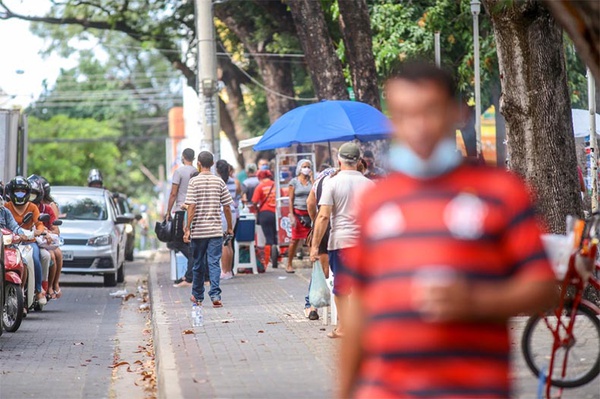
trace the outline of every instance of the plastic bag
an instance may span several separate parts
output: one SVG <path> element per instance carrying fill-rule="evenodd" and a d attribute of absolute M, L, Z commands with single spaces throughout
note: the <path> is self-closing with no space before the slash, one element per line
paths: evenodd
<path fill-rule="evenodd" d="M 159 241 L 167 243 L 172 242 L 172 233 L 171 222 L 166 220 L 161 221 L 163 222 L 156 222 L 155 228 L 155 232 L 157 237 Z"/>
<path fill-rule="evenodd" d="M 39 247 L 49 250 L 53 250 L 59 247 L 63 244 L 63 240 L 56 234 L 52 233 L 48 233 L 44 238 L 44 236 L 36 237 L 36 241 Z"/>
<path fill-rule="evenodd" d="M 320 308 L 330 306 L 330 299 L 331 295 L 325 277 L 322 267 L 319 261 L 313 262 L 313 266 L 309 294 L 309 301 L 311 305 L 316 308 Z"/>

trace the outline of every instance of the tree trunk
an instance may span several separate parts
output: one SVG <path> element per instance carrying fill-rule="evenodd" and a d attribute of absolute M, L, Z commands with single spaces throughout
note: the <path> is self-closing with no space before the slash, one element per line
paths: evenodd
<path fill-rule="evenodd" d="M 275 122 L 280 116 L 297 106 L 295 98 L 291 64 L 283 62 L 279 62 L 267 59 L 267 57 L 258 57 L 256 61 L 259 67 L 264 84 L 271 90 L 266 90 L 266 97 L 269 116 L 271 124 Z"/>
<path fill-rule="evenodd" d="M 283 114 L 297 106 L 294 90 L 291 65 L 288 63 L 278 62 L 278 60 L 266 57 L 257 57 L 256 61 L 258 65 L 264 85 L 269 89 L 265 91 L 270 122 L 273 123 Z M 235 10 L 226 6 L 215 8 L 215 14 L 241 41 L 246 49 L 251 53 L 261 53 L 266 52 L 264 41 L 255 41 L 255 35 L 256 28 L 252 20 L 241 20 L 234 15 Z"/>
<path fill-rule="evenodd" d="M 333 42 L 329 33 L 320 1 L 308 0 L 290 0 L 288 3 L 300 42 L 305 54 L 305 58 L 316 94 L 319 99 L 337 100 L 349 98 L 341 62 L 336 54 Z"/>
<path fill-rule="evenodd" d="M 556 19 L 564 28 L 572 39 L 578 54 L 590 69 L 596 80 L 600 80 L 600 1 L 596 0 L 544 0 L 545 4 Z"/>
<path fill-rule="evenodd" d="M 369 11 L 365 0 L 339 0 L 338 2 L 340 15 L 339 22 L 345 45 L 346 53 L 350 68 L 356 100 L 367 103 L 381 110 L 378 82 L 378 78 L 373 54 L 372 39 Z"/>
<path fill-rule="evenodd" d="M 538 1 L 531 0 L 514 2 L 509 5 L 502 0 L 484 0 L 484 4 L 491 16 L 497 46 L 502 93 L 501 110 L 505 118 L 511 169 L 525 178 L 535 190 L 538 208 L 553 233 L 564 233 L 566 215 L 581 215 L 581 203 L 578 184 L 576 155 L 571 116 L 565 60 L 562 41 L 562 31 L 550 14 Z"/>
<path fill-rule="evenodd" d="M 495 136 L 496 154 L 497 166 L 501 168 L 506 167 L 507 152 L 506 151 L 506 122 L 500 110 L 500 104 L 501 92 L 500 81 L 493 82 L 492 91 L 492 103 L 495 109 Z"/>

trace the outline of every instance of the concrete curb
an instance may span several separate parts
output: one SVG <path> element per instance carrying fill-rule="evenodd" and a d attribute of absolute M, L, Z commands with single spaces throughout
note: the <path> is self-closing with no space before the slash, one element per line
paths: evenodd
<path fill-rule="evenodd" d="M 166 311 L 163 303 L 161 290 L 158 284 L 156 271 L 157 263 L 153 262 L 150 266 L 149 291 L 151 300 L 153 335 L 157 380 L 157 393 L 159 399 L 176 398 L 183 397 L 179 383 L 179 377 L 174 354 L 174 350 L 168 326 L 169 324 L 166 316 Z"/>

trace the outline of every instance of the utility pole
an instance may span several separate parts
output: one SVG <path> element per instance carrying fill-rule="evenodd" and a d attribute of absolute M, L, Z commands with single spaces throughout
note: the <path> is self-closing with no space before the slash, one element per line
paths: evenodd
<path fill-rule="evenodd" d="M 196 8 L 196 28 L 198 47 L 198 72 L 197 76 L 199 98 L 202 98 L 202 123 L 204 139 L 202 145 L 203 149 L 209 149 L 213 154 L 216 160 L 220 159 L 220 130 L 217 66 L 215 33 L 213 19 L 212 0 L 195 0 Z"/>
<path fill-rule="evenodd" d="M 470 3 L 471 10 L 473 17 L 473 29 L 474 51 L 474 66 L 475 88 L 475 119 L 476 141 L 477 156 L 482 157 L 481 121 L 481 94 L 480 71 L 480 54 L 479 31 L 479 17 L 481 6 L 480 0 L 472 0 Z"/>
<path fill-rule="evenodd" d="M 436 31 L 434 35 L 434 39 L 435 59 L 435 63 L 437 67 L 441 67 L 441 52 L 440 35 L 440 31 Z"/>

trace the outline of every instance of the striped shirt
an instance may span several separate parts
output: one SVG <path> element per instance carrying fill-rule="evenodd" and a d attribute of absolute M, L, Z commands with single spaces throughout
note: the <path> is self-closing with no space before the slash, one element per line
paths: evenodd
<path fill-rule="evenodd" d="M 472 282 L 502 282 L 517 279 L 552 281 L 554 276 L 540 239 L 540 229 L 525 185 L 514 175 L 492 168 L 464 165 L 443 176 L 428 180 L 419 180 L 397 173 L 379 181 L 376 186 L 358 199 L 359 245 L 349 250 L 347 256 L 348 268 L 339 274 L 343 284 L 351 284 L 355 293 L 364 299 L 366 322 L 362 343 L 364 356 L 360 367 L 358 384 L 355 394 L 357 398 L 506 398 L 510 396 L 509 362 L 510 342 L 506 323 L 478 322 L 433 323 L 422 319 L 412 305 L 413 281 L 424 281 L 427 271 L 431 276 L 450 269 Z"/>
<path fill-rule="evenodd" d="M 233 201 L 225 183 L 220 177 L 207 173 L 201 173 L 190 180 L 185 204 L 196 204 L 195 213 L 191 228 L 191 238 L 194 239 L 219 237 L 223 237 L 223 232 L 221 220 L 221 207 L 231 205 Z"/>

